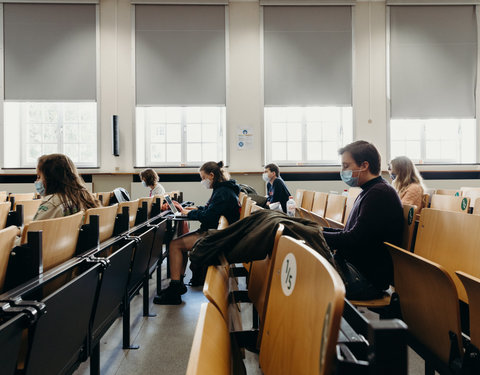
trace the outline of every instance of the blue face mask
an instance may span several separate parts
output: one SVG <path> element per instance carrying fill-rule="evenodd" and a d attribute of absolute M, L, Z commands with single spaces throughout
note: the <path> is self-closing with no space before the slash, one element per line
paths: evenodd
<path fill-rule="evenodd" d="M 45 188 L 42 182 L 43 181 L 37 180 L 39 181 L 35 181 L 34 185 L 35 185 L 36 192 L 42 196 L 46 195 L 45 194 Z"/>
<path fill-rule="evenodd" d="M 348 186 L 353 187 L 357 187 L 358 185 L 358 177 L 353 177 L 352 175 L 354 171 L 352 170 L 342 170 L 341 172 L 340 170 L 340 175 L 343 182 L 345 182 Z"/>
<path fill-rule="evenodd" d="M 391 173 L 390 176 L 392 181 L 394 181 L 396 177 L 396 174 Z"/>

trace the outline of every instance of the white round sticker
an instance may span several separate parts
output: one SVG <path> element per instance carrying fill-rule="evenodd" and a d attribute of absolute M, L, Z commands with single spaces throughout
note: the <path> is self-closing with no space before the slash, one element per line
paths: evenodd
<path fill-rule="evenodd" d="M 295 286 L 296 276 L 297 271 L 296 266 L 296 261 L 295 257 L 292 253 L 288 253 L 283 261 L 281 273 L 281 282 L 283 293 L 287 296 L 291 295 Z"/>

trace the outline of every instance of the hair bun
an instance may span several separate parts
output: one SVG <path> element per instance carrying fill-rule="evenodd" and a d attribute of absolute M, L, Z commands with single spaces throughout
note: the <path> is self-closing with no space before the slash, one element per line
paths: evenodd
<path fill-rule="evenodd" d="M 217 164 L 217 165 L 219 168 L 223 168 L 224 164 L 223 161 L 219 161 Z"/>

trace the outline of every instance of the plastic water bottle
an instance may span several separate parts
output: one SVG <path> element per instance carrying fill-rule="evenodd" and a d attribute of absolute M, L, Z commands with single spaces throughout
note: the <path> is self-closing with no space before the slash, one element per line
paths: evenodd
<path fill-rule="evenodd" d="M 342 196 L 348 197 L 348 190 L 346 189 L 345 188 L 342 194 Z"/>
<path fill-rule="evenodd" d="M 287 214 L 287 215 L 291 217 L 295 217 L 296 205 L 296 203 L 292 196 L 289 196 L 289 199 L 286 204 Z"/>

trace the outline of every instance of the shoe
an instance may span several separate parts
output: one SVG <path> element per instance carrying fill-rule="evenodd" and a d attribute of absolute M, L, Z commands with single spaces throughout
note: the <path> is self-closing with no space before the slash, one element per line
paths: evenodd
<path fill-rule="evenodd" d="M 184 283 L 180 283 L 182 284 L 179 286 L 177 291 L 178 291 L 180 295 L 186 294 L 188 290 L 187 287 Z M 165 294 L 165 293 L 170 287 L 170 286 L 165 289 L 161 290 L 157 295 L 157 296 L 161 296 L 161 295 Z"/>
<path fill-rule="evenodd" d="M 182 302 L 181 296 L 178 294 L 170 294 L 164 293 L 159 296 L 154 297 L 153 302 L 154 304 L 161 305 L 180 305 Z"/>

